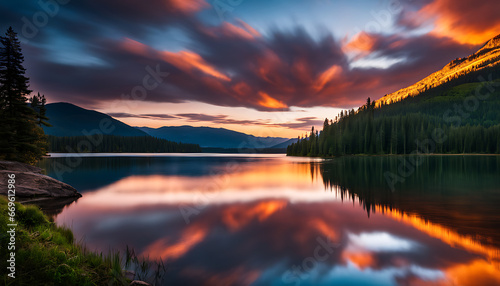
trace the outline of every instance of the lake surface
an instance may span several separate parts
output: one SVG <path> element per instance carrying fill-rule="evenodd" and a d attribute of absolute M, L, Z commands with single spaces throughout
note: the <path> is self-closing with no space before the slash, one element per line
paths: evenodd
<path fill-rule="evenodd" d="M 70 226 L 78 240 L 82 240 L 89 248 L 107 252 L 110 248 L 122 251 L 129 245 L 138 254 L 165 261 L 168 267 L 164 285 L 500 285 L 500 156 L 349 157 L 330 159 L 291 158 L 280 155 L 184 154 L 163 155 L 101 154 L 83 158 L 70 158 L 57 154 L 41 163 L 49 175 L 72 185 L 82 193 L 83 197 L 63 209 L 56 217 L 56 224 Z"/>

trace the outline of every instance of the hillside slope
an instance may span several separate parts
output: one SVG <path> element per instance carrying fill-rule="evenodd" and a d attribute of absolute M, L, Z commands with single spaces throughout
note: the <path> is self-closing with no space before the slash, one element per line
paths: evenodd
<path fill-rule="evenodd" d="M 462 154 L 471 153 L 500 154 L 500 90 L 500 36 L 497 36 L 484 45 L 479 51 L 468 57 L 454 60 L 440 71 L 436 72 L 415 84 L 388 95 L 373 103 L 368 102 L 357 110 L 352 109 L 341 113 L 332 124 L 326 124 L 323 131 L 317 135 L 313 133 L 287 148 L 287 155 L 304 156 L 336 156 L 358 154 L 402 154 L 425 153 Z"/>
<path fill-rule="evenodd" d="M 489 41 L 477 52 L 465 58 L 459 58 L 452 61 L 442 69 L 421 80 L 413 85 L 399 90 L 393 93 L 387 95 L 376 101 L 376 108 L 383 104 L 388 104 L 400 101 L 408 97 L 414 97 L 426 91 L 470 74 L 475 73 L 494 68 L 500 68 L 500 35 L 499 35 Z"/>
<path fill-rule="evenodd" d="M 113 131 L 104 135 L 125 136 L 146 136 L 147 134 L 122 122 L 115 119 L 106 114 L 91 110 L 85 109 L 69 103 L 62 103 L 47 104 L 47 116 L 52 127 L 44 127 L 45 134 L 59 137 L 66 136 L 84 136 L 83 130 L 90 132 L 93 130 L 101 130 L 100 125 L 103 119 L 110 122 L 109 128 Z"/>

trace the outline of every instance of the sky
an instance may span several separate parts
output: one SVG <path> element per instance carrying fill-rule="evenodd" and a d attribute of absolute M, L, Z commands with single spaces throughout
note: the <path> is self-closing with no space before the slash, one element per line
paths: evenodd
<path fill-rule="evenodd" d="M 442 67 L 455 58 L 468 56 L 500 32 L 500 1 L 494 0 L 245 0 L 153 0 L 146 1 L 118 0 L 87 1 L 65 0 L 2 0 L 0 4 L 0 29 L 5 31 L 10 25 L 19 33 L 32 89 L 45 95 L 49 102 L 67 102 L 106 113 L 130 125 L 155 127 L 184 125 L 220 127 L 261 136 L 293 138 L 306 133 L 313 125 L 320 129 L 325 118 L 333 118 L 343 109 L 357 108 L 369 98 L 376 99 L 414 83 Z"/>

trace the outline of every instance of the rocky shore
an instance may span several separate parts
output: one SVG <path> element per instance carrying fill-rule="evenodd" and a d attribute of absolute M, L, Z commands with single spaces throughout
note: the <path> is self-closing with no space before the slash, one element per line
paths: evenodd
<path fill-rule="evenodd" d="M 15 174 L 15 183 L 16 197 L 23 198 L 76 198 L 81 197 L 81 194 L 74 188 L 67 184 L 42 174 L 42 169 L 37 167 L 17 162 L 5 161 L 0 161 L 0 195 L 7 195 L 8 174 Z"/>

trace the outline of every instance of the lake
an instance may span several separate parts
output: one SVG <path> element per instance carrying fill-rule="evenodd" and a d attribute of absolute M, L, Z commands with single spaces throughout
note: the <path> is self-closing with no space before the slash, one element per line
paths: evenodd
<path fill-rule="evenodd" d="M 56 224 L 70 227 L 78 240 L 83 242 L 91 249 L 106 252 L 113 249 L 123 252 L 128 245 L 138 254 L 165 261 L 168 268 L 164 279 L 165 285 L 500 285 L 500 156 L 404 156 L 348 157 L 329 159 L 295 158 L 282 155 L 211 154 L 93 154 L 80 158 L 54 154 L 40 163 L 50 176 L 72 185 L 83 194 L 82 198 L 54 213 Z"/>

